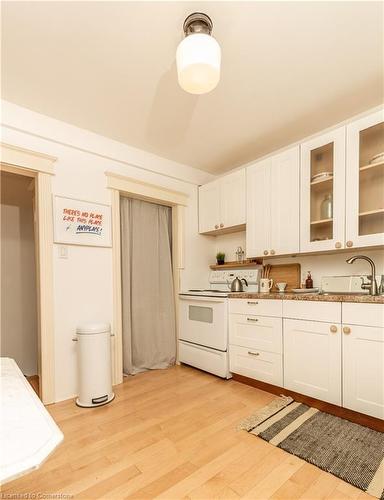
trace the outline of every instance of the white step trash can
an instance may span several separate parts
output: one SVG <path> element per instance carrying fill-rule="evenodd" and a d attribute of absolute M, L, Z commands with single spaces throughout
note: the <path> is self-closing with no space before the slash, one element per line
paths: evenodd
<path fill-rule="evenodd" d="M 81 407 L 94 407 L 103 405 L 108 403 L 114 399 L 114 394 L 112 390 L 111 343 L 111 331 L 109 323 L 87 323 L 79 326 L 76 331 L 76 338 L 72 339 L 77 342 L 78 384 L 78 397 L 75 403 Z"/>

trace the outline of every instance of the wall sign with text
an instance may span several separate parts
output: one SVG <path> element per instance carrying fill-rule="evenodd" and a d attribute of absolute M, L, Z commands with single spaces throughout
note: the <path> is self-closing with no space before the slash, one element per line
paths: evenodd
<path fill-rule="evenodd" d="M 54 196 L 54 243 L 61 243 L 92 246 L 100 246 L 107 247 L 111 246 L 111 206 L 57 196 Z"/>

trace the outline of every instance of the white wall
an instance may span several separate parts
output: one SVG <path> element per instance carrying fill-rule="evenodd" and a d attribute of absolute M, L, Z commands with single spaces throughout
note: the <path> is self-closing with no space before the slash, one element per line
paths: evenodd
<path fill-rule="evenodd" d="M 207 281 L 207 267 L 210 262 L 212 240 L 198 235 L 197 185 L 209 181 L 213 176 L 196 169 L 167 160 L 30 111 L 2 101 L 2 141 L 57 157 L 53 182 L 53 194 L 110 204 L 110 192 L 106 187 L 105 171 L 111 171 L 188 194 L 189 204 L 185 211 L 185 268 L 181 274 L 181 288 L 190 288 L 199 286 Z M 66 399 L 76 395 L 76 343 L 71 341 L 77 324 L 89 320 L 112 321 L 112 250 L 107 248 L 68 246 L 68 259 L 59 259 L 58 245 L 54 245 L 53 251 L 54 259 L 55 347 L 55 401 Z"/>
<path fill-rule="evenodd" d="M 352 256 L 360 253 L 372 258 L 375 262 L 377 274 L 384 274 L 384 252 L 381 250 L 373 250 L 364 249 L 362 250 L 354 250 L 330 254 L 297 256 L 293 257 L 281 257 L 267 258 L 263 259 L 264 264 L 278 264 L 301 263 L 302 279 L 306 277 L 308 269 L 310 270 L 313 278 L 314 286 L 320 286 L 320 281 L 322 276 L 328 276 L 332 275 L 339 276 L 357 274 L 362 274 L 366 275 L 370 274 L 370 268 L 368 263 L 360 260 L 351 265 L 346 263 L 346 259 Z M 235 260 L 235 252 L 237 247 L 240 246 L 245 250 L 245 232 L 216 236 L 215 249 L 226 252 L 226 260 Z"/>
<path fill-rule="evenodd" d="M 227 234 L 216 237 L 215 246 L 215 250 L 214 254 L 211 259 L 213 264 L 215 261 L 215 256 L 217 252 L 225 252 L 225 261 L 237 261 L 236 250 L 240 245 L 245 252 L 246 246 L 246 231 L 241 232 Z"/>
<path fill-rule="evenodd" d="M 346 263 L 346 259 L 354 255 L 361 254 L 368 256 L 375 262 L 377 275 L 384 274 L 384 254 L 382 250 L 373 250 L 363 249 L 333 254 L 319 255 L 310 255 L 293 257 L 264 259 L 264 263 L 273 264 L 301 263 L 302 282 L 307 276 L 307 271 L 311 271 L 313 282 L 315 287 L 320 286 L 320 281 L 322 276 L 370 275 L 370 264 L 361 260 L 357 260 L 351 265 Z"/>
<path fill-rule="evenodd" d="M 31 178 L 1 172 L 1 321 L 1 356 L 15 359 L 23 373 L 27 375 L 34 375 L 38 373 L 37 366 L 37 296 L 35 262 L 35 249 L 33 207 L 33 192 L 28 188 L 32 182 Z"/>

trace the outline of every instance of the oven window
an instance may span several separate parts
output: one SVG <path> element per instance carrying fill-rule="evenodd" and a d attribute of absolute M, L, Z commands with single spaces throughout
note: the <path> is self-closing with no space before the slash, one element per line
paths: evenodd
<path fill-rule="evenodd" d="M 209 307 L 195 306 L 190 305 L 189 308 L 189 320 L 198 321 L 208 323 L 213 323 L 213 308 Z"/>

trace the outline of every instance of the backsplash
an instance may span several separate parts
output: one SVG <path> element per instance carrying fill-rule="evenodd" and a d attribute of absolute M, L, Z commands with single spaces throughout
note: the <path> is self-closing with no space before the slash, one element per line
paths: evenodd
<path fill-rule="evenodd" d="M 245 252 L 246 244 L 246 234 L 245 230 L 240 232 L 232 233 L 221 235 L 216 237 L 215 246 L 216 252 L 220 251 L 225 253 L 225 261 L 236 261 L 236 251 L 239 246 L 241 246 Z M 213 256 L 213 262 L 215 257 Z"/>
<path fill-rule="evenodd" d="M 366 275 L 370 274 L 370 267 L 368 263 L 361 260 L 358 260 L 351 265 L 346 263 L 346 259 L 357 254 L 362 254 L 368 256 L 375 262 L 377 275 L 384 274 L 384 253 L 382 249 L 363 249 L 333 254 L 329 254 L 299 255 L 295 257 L 282 257 L 268 258 L 264 259 L 264 263 L 273 264 L 301 263 L 302 282 L 305 277 L 309 269 L 312 275 L 313 281 L 315 287 L 320 285 L 321 276 L 329 276 L 333 275 L 337 276 L 350 275 Z M 226 255 L 226 261 L 236 260 L 236 250 L 239 245 L 245 250 L 246 245 L 246 234 L 244 230 L 243 232 L 229 234 L 216 237 L 216 251 L 223 251 Z"/>

